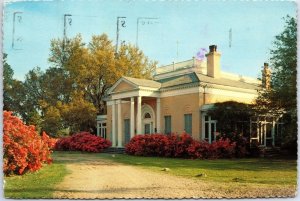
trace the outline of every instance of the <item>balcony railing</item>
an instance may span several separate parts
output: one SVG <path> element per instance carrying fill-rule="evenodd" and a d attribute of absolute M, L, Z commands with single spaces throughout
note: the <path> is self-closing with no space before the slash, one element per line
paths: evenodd
<path fill-rule="evenodd" d="M 156 69 L 156 75 L 160 74 L 174 71 L 182 69 L 193 68 L 201 67 L 205 67 L 206 62 L 205 61 L 201 61 L 194 58 L 193 59 L 180 62 L 175 63 L 174 61 L 172 64 L 160 67 Z"/>

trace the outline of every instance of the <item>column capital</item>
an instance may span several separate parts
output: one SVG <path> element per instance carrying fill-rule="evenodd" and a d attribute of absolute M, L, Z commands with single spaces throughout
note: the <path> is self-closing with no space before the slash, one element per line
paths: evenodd
<path fill-rule="evenodd" d="M 157 102 L 160 102 L 161 100 L 160 96 L 159 98 L 158 96 L 156 99 Z"/>
<path fill-rule="evenodd" d="M 134 102 L 134 97 L 131 97 L 130 101 L 132 102 L 130 103 Z"/>
<path fill-rule="evenodd" d="M 116 102 L 116 104 L 121 104 L 121 99 L 117 99 Z"/>

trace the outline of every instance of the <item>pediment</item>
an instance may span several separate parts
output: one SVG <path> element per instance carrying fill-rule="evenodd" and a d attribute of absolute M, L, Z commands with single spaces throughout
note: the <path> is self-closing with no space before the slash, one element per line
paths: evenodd
<path fill-rule="evenodd" d="M 129 82 L 125 79 L 122 78 L 116 82 L 111 88 L 109 91 L 109 93 L 114 93 L 118 92 L 127 91 L 134 89 L 135 89 L 138 87 L 134 84 Z"/>

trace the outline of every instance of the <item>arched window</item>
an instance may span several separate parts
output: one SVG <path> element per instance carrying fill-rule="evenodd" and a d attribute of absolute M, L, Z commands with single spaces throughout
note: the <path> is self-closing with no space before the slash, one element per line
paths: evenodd
<path fill-rule="evenodd" d="M 146 113 L 144 117 L 146 119 L 147 118 L 151 118 L 151 115 L 148 113 Z"/>

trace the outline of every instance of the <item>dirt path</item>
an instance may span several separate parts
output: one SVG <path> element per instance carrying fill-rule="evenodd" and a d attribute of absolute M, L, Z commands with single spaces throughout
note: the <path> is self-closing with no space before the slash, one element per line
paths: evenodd
<path fill-rule="evenodd" d="M 85 158 L 84 160 L 79 162 L 72 160 L 72 157 L 67 159 L 71 161 L 67 165 L 67 169 L 72 173 L 65 177 L 64 181 L 57 186 L 57 190 L 54 194 L 54 198 L 71 198 L 75 199 L 82 198 L 90 199 L 97 198 L 180 198 L 214 198 L 229 197 L 233 198 L 240 197 L 256 197 L 293 196 L 293 190 L 283 189 L 281 191 L 279 186 L 276 191 L 262 185 L 258 185 L 254 188 L 250 188 L 241 184 L 237 185 L 233 190 L 231 185 L 230 190 L 223 187 L 221 188 L 215 183 L 204 182 L 199 179 L 191 179 L 173 176 L 168 174 L 165 172 L 155 172 L 140 168 L 117 163 L 102 159 L 89 159 Z"/>

